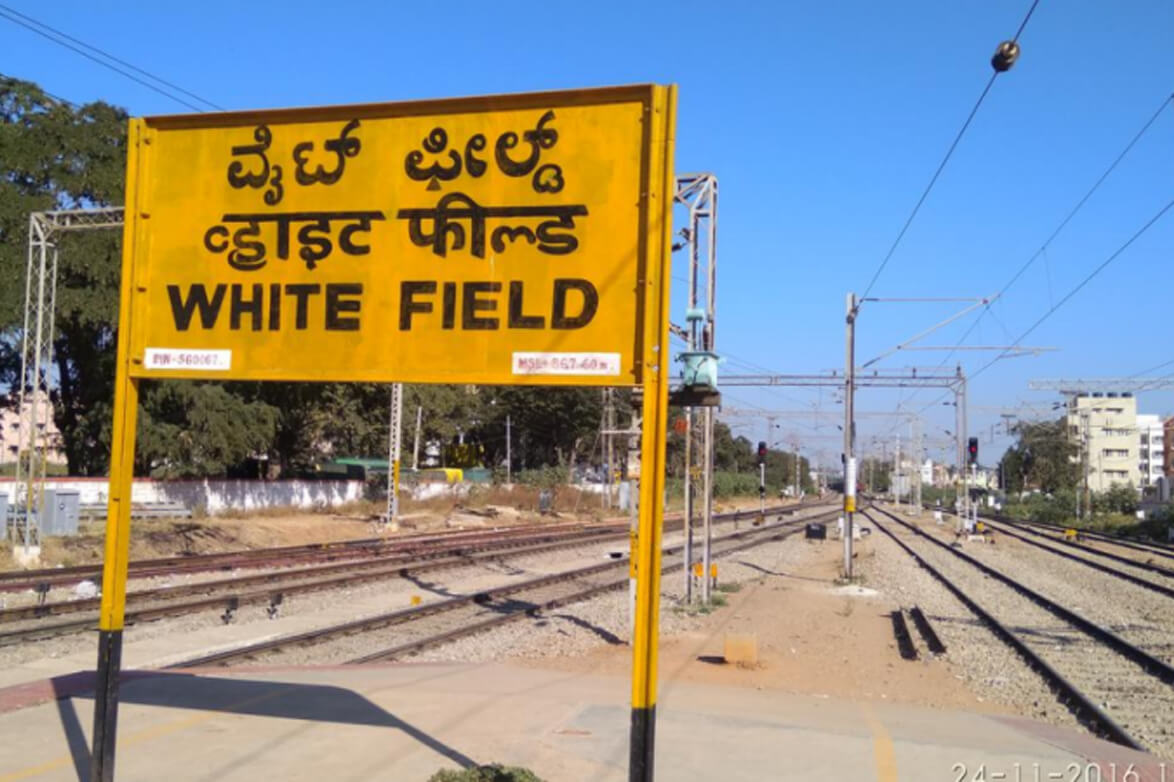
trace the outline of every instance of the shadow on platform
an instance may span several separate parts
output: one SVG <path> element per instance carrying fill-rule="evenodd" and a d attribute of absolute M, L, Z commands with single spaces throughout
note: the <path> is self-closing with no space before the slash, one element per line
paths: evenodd
<path fill-rule="evenodd" d="M 119 703 L 262 717 L 280 718 L 322 723 L 336 723 L 391 728 L 399 731 L 465 769 L 477 765 L 476 761 L 383 709 L 354 691 L 339 686 L 262 681 L 181 673 L 159 673 L 127 672 L 135 675 L 122 678 Z M 75 685 L 59 687 L 56 705 L 79 782 L 88 782 L 90 775 L 90 746 L 71 699 L 75 697 L 93 698 L 93 691 L 79 692 Z"/>

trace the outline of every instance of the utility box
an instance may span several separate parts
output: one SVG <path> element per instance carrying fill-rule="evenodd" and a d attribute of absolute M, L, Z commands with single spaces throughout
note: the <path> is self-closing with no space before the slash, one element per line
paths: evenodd
<path fill-rule="evenodd" d="M 55 535 L 68 536 L 77 535 L 79 528 L 80 504 L 80 493 L 74 490 L 52 489 L 46 489 L 44 493 L 44 502 L 40 516 L 41 535 Z"/>
<path fill-rule="evenodd" d="M 805 538 L 811 540 L 825 540 L 827 536 L 826 525 L 821 523 L 808 523 L 805 528 Z"/>

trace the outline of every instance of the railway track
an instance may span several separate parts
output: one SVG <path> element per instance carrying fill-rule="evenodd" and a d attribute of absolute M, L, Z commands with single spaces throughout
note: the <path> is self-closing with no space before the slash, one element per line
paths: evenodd
<path fill-rule="evenodd" d="M 525 537 L 516 535 L 497 540 L 462 541 L 454 547 L 450 544 L 419 548 L 408 554 L 393 554 L 361 560 L 289 569 L 128 593 L 125 623 L 129 624 L 209 611 L 223 611 L 227 622 L 235 611 L 247 605 L 268 604 L 271 615 L 275 615 L 286 597 L 354 586 L 365 583 L 452 568 L 603 543 L 625 541 L 629 538 L 627 526 L 617 524 L 550 533 L 542 529 Z M 100 598 L 65 601 L 0 610 L 0 624 L 10 628 L 0 632 L 0 647 L 85 632 L 95 625 Z M 85 612 L 86 616 L 61 622 L 46 622 L 44 617 Z M 739 512 L 714 516 L 721 522 L 731 522 L 745 515 Z M 775 513 L 787 511 L 776 507 Z"/>
<path fill-rule="evenodd" d="M 1126 539 L 1093 530 L 1078 529 L 1079 536 L 1101 544 L 1115 546 L 1128 550 L 1139 552 L 1158 561 L 1167 560 L 1174 561 L 1174 544 L 1166 544 L 1155 541 L 1145 541 L 1134 539 Z M 1011 524 L 1026 530 L 1032 530 L 1035 534 L 1061 540 L 1066 530 L 1074 528 L 1069 526 L 1019 519 L 1014 519 L 1001 515 L 982 514 L 979 519 Z M 1066 543 L 1101 553 L 1106 553 L 1092 546 L 1082 545 L 1078 542 L 1066 541 Z"/>
<path fill-rule="evenodd" d="M 611 541 L 627 540 L 628 532 L 604 535 L 579 536 L 529 546 L 507 545 L 432 559 L 415 556 L 401 556 L 358 563 L 344 563 L 185 585 L 181 587 L 148 590 L 128 594 L 126 624 L 131 625 L 146 621 L 211 611 L 224 611 L 228 620 L 232 613 L 245 606 L 267 604 L 275 614 L 286 597 L 351 587 L 380 580 L 404 577 L 430 571 L 460 567 Z M 0 647 L 84 632 L 95 627 L 100 599 L 94 599 L 0 610 L 0 621 L 12 622 L 35 615 L 38 609 L 51 608 L 54 614 L 89 611 L 86 616 L 61 622 L 32 622 L 0 632 Z M 179 600 L 194 595 L 204 595 L 193 600 Z"/>
<path fill-rule="evenodd" d="M 1174 668 L 1144 649 L 1048 597 L 1023 585 L 1019 580 L 980 561 L 886 511 L 874 507 L 864 512 L 878 529 L 895 542 L 978 616 L 997 636 L 1013 647 L 1043 679 L 1082 724 L 1101 737 L 1135 748 L 1152 751 L 1166 757 L 1174 756 L 1174 711 L 1169 707 L 1174 690 Z M 893 530 L 899 526 L 905 533 L 904 539 Z"/>
<path fill-rule="evenodd" d="M 1088 547 L 1084 547 L 1070 543 L 1013 522 L 984 519 L 984 523 L 991 529 L 1013 538 L 1034 548 L 1050 552 L 1055 555 L 1169 597 L 1174 597 L 1174 570 L 1148 562 L 1144 562 Z M 1124 569 L 1091 559 L 1086 554 L 1098 557 L 1146 572 L 1146 576 L 1139 576 Z"/>
<path fill-rule="evenodd" d="M 130 562 L 128 570 L 130 579 L 216 571 L 288 566 L 307 563 L 360 559 L 394 553 L 409 553 L 441 543 L 474 545 L 482 540 L 534 534 L 534 527 L 504 527 L 474 530 L 458 530 L 384 538 L 374 538 L 230 552 L 139 560 Z M 47 586 L 72 585 L 83 579 L 101 579 L 102 568 L 100 564 L 33 570 L 0 572 L 0 591 L 18 591 Z M 543 530 L 548 532 L 582 530 L 590 528 L 608 529 L 620 527 L 619 521 L 601 524 L 574 523 L 544 526 Z"/>
<path fill-rule="evenodd" d="M 359 663 L 394 659 L 478 633 L 566 604 L 582 601 L 601 593 L 626 587 L 628 562 L 624 560 L 570 570 L 468 595 L 463 595 L 412 608 L 364 618 L 186 660 L 171 667 L 184 668 L 223 664 L 245 660 L 265 659 L 288 650 L 312 646 L 314 661 Z M 838 510 L 818 516 L 787 520 L 714 537 L 714 558 L 787 537 L 800 531 L 805 523 L 830 520 L 838 515 Z M 354 652 L 350 636 L 366 634 L 392 627 L 396 628 L 395 642 L 390 645 L 374 643 L 378 647 L 360 654 Z M 663 573 L 683 567 L 682 545 L 664 547 Z"/>
<path fill-rule="evenodd" d="M 179 556 L 131 561 L 128 567 L 129 579 L 220 571 L 267 568 L 337 561 L 351 561 L 397 553 L 408 554 L 439 545 L 476 544 L 516 536 L 525 538 L 535 533 L 534 526 L 511 526 L 463 530 L 452 530 L 291 546 L 208 554 Z M 96 564 L 34 570 L 0 571 L 0 592 L 22 591 L 73 585 L 82 579 L 101 580 L 102 564 Z M 568 522 L 541 526 L 544 532 L 614 531 L 628 528 L 628 521 L 615 520 L 604 522 Z M 746 519 L 759 515 L 757 511 L 740 510 L 714 515 L 715 521 Z M 774 506 L 765 509 L 768 514 L 797 511 L 814 505 L 802 503 L 794 505 Z M 681 527 L 681 513 L 665 515 L 666 530 Z"/>

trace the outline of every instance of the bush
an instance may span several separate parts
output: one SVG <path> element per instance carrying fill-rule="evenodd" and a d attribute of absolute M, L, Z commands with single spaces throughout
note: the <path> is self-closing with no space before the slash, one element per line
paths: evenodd
<path fill-rule="evenodd" d="M 512 476 L 514 483 L 543 488 L 550 488 L 568 484 L 568 469 L 564 467 L 545 466 L 540 468 L 515 471 Z"/>
<path fill-rule="evenodd" d="M 1109 490 L 1093 494 L 1092 503 L 1094 512 L 1101 513 L 1132 514 L 1136 512 L 1138 505 L 1138 496 L 1137 491 L 1130 487 L 1125 485 L 1114 484 Z"/>
<path fill-rule="evenodd" d="M 492 764 L 485 766 L 478 766 L 458 771 L 444 770 L 438 772 L 429 778 L 428 782 L 543 782 L 543 780 L 529 770 L 515 767 L 505 767 L 498 764 Z"/>

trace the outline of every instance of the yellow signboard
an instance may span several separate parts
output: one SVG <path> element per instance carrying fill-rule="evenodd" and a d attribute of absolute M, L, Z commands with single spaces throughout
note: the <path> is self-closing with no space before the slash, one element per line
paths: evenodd
<path fill-rule="evenodd" d="M 658 259 L 648 262 L 649 235 L 664 218 L 665 176 L 653 176 L 666 153 L 667 87 L 637 87 L 414 103 L 154 118 L 133 121 L 126 263 L 132 377 L 625 386 L 643 382 L 645 301 L 659 289 Z"/>

